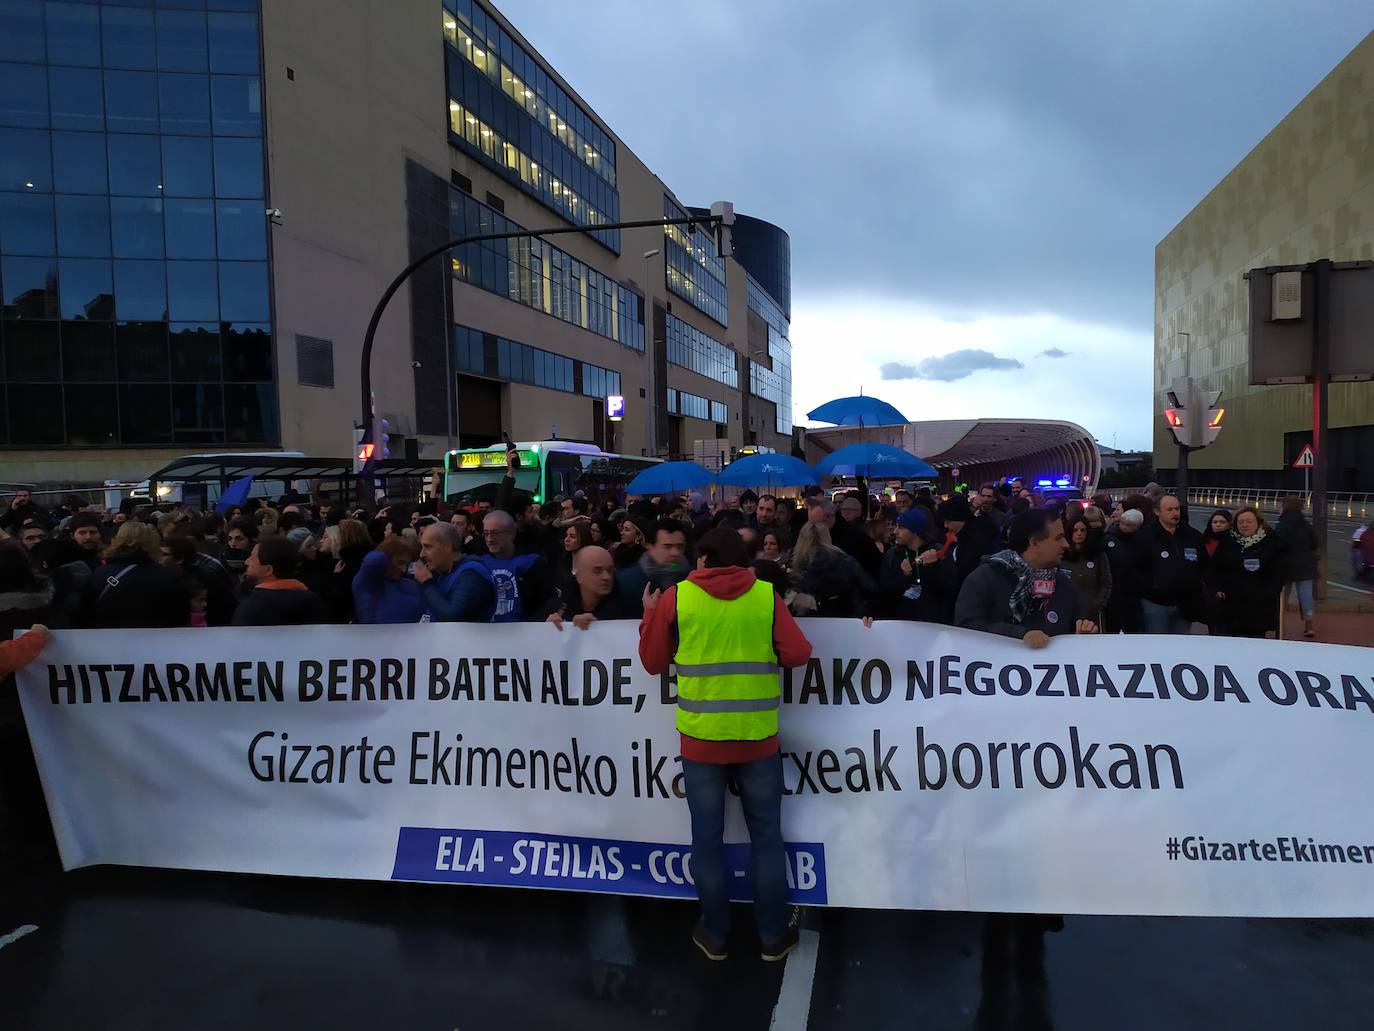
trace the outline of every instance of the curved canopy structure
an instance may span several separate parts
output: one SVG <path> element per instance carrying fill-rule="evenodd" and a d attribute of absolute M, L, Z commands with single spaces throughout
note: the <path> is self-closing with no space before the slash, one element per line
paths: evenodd
<path fill-rule="evenodd" d="M 1094 437 L 1080 426 L 1069 421 L 1014 419 L 931 420 L 878 427 L 829 427 L 806 430 L 805 443 L 807 462 L 814 465 L 841 447 L 863 441 L 891 444 L 919 455 L 939 471 L 942 484 L 962 482 L 973 484 L 1019 476 L 1033 486 L 1037 480 L 1068 478 L 1076 486 L 1094 489 L 1100 474 L 1100 454 Z"/>

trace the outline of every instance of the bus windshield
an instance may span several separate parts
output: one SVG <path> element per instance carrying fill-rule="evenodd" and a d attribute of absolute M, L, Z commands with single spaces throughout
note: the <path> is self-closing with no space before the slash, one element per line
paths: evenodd
<path fill-rule="evenodd" d="M 468 498 L 480 493 L 479 488 L 494 489 L 506 475 L 506 458 L 504 446 L 490 449 L 466 450 L 447 454 L 445 464 L 445 498 Z M 515 477 L 516 487 L 535 496 L 535 501 L 542 501 L 541 491 L 542 456 L 537 449 L 522 447 L 518 449 L 520 464 Z"/>
<path fill-rule="evenodd" d="M 515 478 L 517 487 L 529 493 L 537 504 L 580 491 L 593 503 L 609 498 L 623 500 L 625 486 L 635 475 L 656 463 L 656 459 L 605 453 L 593 445 L 576 442 L 544 441 L 516 444 L 521 464 Z M 445 457 L 445 498 L 459 501 L 485 499 L 494 500 L 494 491 L 506 473 L 504 446 L 448 452 Z"/>

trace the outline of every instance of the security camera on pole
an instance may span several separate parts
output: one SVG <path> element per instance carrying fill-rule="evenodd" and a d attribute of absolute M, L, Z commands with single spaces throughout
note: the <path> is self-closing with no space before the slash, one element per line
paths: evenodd
<path fill-rule="evenodd" d="M 1220 404 L 1221 391 L 1199 389 L 1190 376 L 1173 379 L 1171 388 L 1167 393 L 1170 406 L 1165 409 L 1165 420 L 1179 448 L 1177 490 L 1184 517 L 1187 518 L 1188 478 L 1188 457 L 1191 452 L 1199 450 L 1213 443 L 1221 431 L 1225 410 Z"/>

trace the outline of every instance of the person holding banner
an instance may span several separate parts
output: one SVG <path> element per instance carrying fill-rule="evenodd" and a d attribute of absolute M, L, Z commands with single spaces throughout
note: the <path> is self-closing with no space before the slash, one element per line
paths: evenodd
<path fill-rule="evenodd" d="M 964 582 L 956 603 L 955 622 L 957 626 L 1020 639 L 1031 648 L 1043 648 L 1051 637 L 1066 634 L 1096 634 L 1099 627 L 1084 613 L 1070 574 L 1058 567 L 1068 547 L 1062 522 L 1055 514 L 1040 508 L 1015 515 L 1007 525 L 1009 548 L 990 556 Z"/>
<path fill-rule="evenodd" d="M 702 910 L 692 941 L 711 960 L 727 959 L 730 924 L 730 879 L 725 864 L 723 838 L 727 783 L 736 783 L 750 837 L 756 924 L 765 961 L 780 961 L 798 944 L 798 930 L 791 922 L 781 825 L 782 765 L 779 747 L 780 668 L 804 665 L 813 649 L 776 592 L 747 568 L 745 548 L 737 533 L 723 525 L 704 534 L 698 544 L 697 568 L 684 581 L 661 592 L 645 586 L 638 656 L 647 672 L 660 676 L 676 663 L 678 701 L 676 719 L 692 833 L 693 874 Z"/>
<path fill-rule="evenodd" d="M 937 535 L 924 509 L 910 506 L 897 520 L 897 544 L 885 550 L 880 585 L 885 598 L 885 610 L 891 618 L 915 621 L 948 624 L 952 616 L 953 604 L 958 591 L 958 577 L 952 556 L 943 557 L 932 542 Z"/>

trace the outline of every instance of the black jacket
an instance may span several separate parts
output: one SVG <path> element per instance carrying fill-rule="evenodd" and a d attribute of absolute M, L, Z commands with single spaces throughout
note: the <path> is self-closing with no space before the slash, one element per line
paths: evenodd
<path fill-rule="evenodd" d="M 179 571 L 156 563 L 143 552 L 127 553 L 114 552 L 109 556 L 105 565 L 96 571 L 87 588 L 87 624 L 98 628 L 163 628 L 188 626 L 190 621 L 190 600 Z"/>
<path fill-rule="evenodd" d="M 1141 527 L 1134 535 L 1132 556 L 1137 587 L 1141 597 L 1158 605 L 1178 608 L 1181 614 L 1194 620 L 1201 616 L 1204 594 L 1203 583 L 1208 557 L 1201 533 L 1184 522 L 1171 534 L 1162 527 L 1156 519 Z"/>
<path fill-rule="evenodd" d="M 1050 637 L 1075 633 L 1077 619 L 1093 617 L 1082 612 L 1070 574 L 1061 568 L 1045 578 L 1054 582 L 1054 593 L 1047 597 L 1030 599 L 1027 611 L 1021 622 L 1014 621 L 1010 605 L 1017 578 L 1011 571 L 996 563 L 984 562 L 963 584 L 958 595 L 954 620 L 956 626 L 1021 639 L 1030 631 L 1040 630 Z"/>
<path fill-rule="evenodd" d="M 1123 532 L 1119 525 L 1114 525 L 1103 536 L 1103 551 L 1110 567 L 1112 587 L 1105 614 L 1106 625 L 1104 629 L 1111 633 L 1135 633 L 1141 630 L 1143 623 L 1135 566 L 1133 543 L 1140 531 L 1130 534 Z"/>
<path fill-rule="evenodd" d="M 1283 586 L 1286 565 L 1284 542 L 1271 531 L 1259 541 L 1246 548 L 1232 535 L 1220 542 L 1214 558 L 1220 584 L 1225 594 L 1225 609 L 1229 631 L 1235 636 L 1258 638 L 1278 629 L 1279 601 Z"/>
<path fill-rule="evenodd" d="M 880 582 L 883 615 L 887 618 L 945 624 L 951 623 L 958 590 L 958 576 L 953 559 L 947 557 L 927 565 L 917 562 L 917 556 L 936 549 L 925 547 L 918 553 L 895 543 L 884 551 Z M 903 560 L 910 560 L 911 574 L 904 573 L 901 568 Z"/>
<path fill-rule="evenodd" d="M 1318 542 L 1312 525 L 1299 510 L 1283 514 L 1273 532 L 1285 545 L 1287 564 L 1285 578 L 1287 582 L 1314 580 L 1318 578 Z"/>
<path fill-rule="evenodd" d="M 952 550 L 955 566 L 961 583 L 978 569 L 984 558 L 1001 550 L 1000 539 L 1000 530 L 991 519 L 976 517 L 967 521 L 957 535 L 957 542 Z"/>
<path fill-rule="evenodd" d="M 328 623 L 328 613 L 324 602 L 311 591 L 298 588 L 270 588 L 259 586 L 251 590 L 240 603 L 234 614 L 233 626 L 246 626 L 306 625 Z"/>
<path fill-rule="evenodd" d="M 818 549 L 812 556 L 806 569 L 797 575 L 797 592 L 812 596 L 816 602 L 816 610 L 808 615 L 843 617 L 869 616 L 873 614 L 871 600 L 877 592 L 877 585 L 858 562 L 846 552 L 833 547 Z"/>
<path fill-rule="evenodd" d="M 851 523 L 837 515 L 834 526 L 831 530 L 832 544 L 851 556 L 871 578 L 876 578 L 881 571 L 883 553 L 861 526 Z"/>

